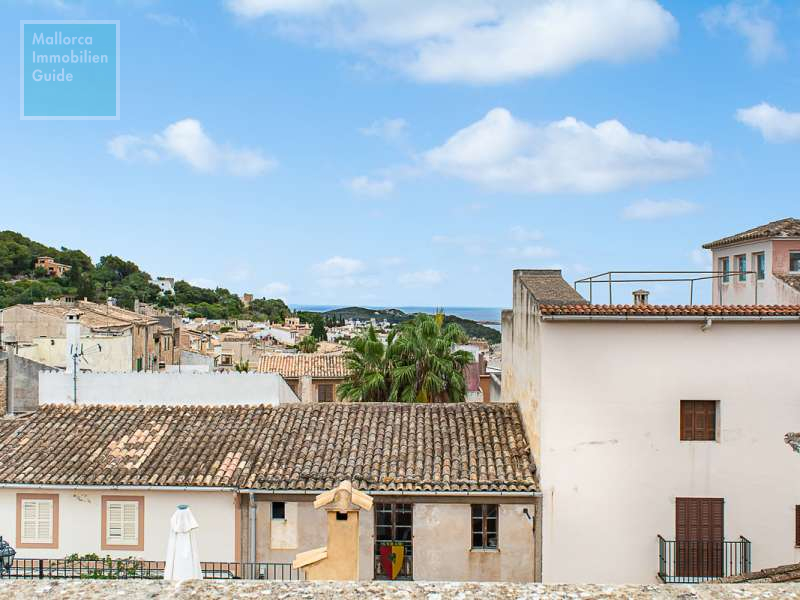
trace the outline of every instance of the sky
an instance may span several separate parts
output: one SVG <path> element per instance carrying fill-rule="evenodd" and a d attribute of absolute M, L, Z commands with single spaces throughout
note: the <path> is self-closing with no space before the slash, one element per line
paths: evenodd
<path fill-rule="evenodd" d="M 308 304 L 510 306 L 513 268 L 561 268 L 567 281 L 611 270 L 705 270 L 711 267 L 702 243 L 780 218 L 797 216 L 800 145 L 800 6 L 790 1 L 606 0 L 223 0 L 1 0 L 0 44 L 0 229 L 13 229 L 42 243 L 85 250 L 94 259 L 109 253 L 133 260 L 148 273 Z M 120 20 L 120 120 L 105 121 L 24 121 L 19 119 L 19 20 L 108 19 Z M 652 302 L 687 303 L 686 286 L 651 284 Z"/>

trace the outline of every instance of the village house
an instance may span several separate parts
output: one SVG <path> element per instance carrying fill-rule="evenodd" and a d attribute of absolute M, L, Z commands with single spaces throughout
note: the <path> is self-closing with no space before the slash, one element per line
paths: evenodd
<path fill-rule="evenodd" d="M 269 324 L 261 333 L 258 337 L 268 336 L 285 345 L 295 345 L 304 338 L 312 333 L 312 326 L 306 323 L 302 323 L 298 317 L 286 317 L 284 324 Z"/>
<path fill-rule="evenodd" d="M 712 265 L 721 276 L 716 278 L 712 290 L 712 303 L 719 304 L 800 305 L 800 219 L 786 218 L 708 243 L 702 247 L 712 251 Z"/>
<path fill-rule="evenodd" d="M 52 257 L 46 256 L 41 256 L 36 258 L 34 265 L 34 269 L 42 269 L 51 277 L 61 277 L 72 269 L 70 265 L 58 263 Z"/>
<path fill-rule="evenodd" d="M 14 353 L 51 367 L 66 368 L 68 364 L 67 319 L 68 313 L 75 310 L 79 313 L 79 335 L 82 352 L 79 368 L 98 371 L 128 371 L 157 370 L 162 353 L 161 338 L 162 331 L 157 318 L 142 315 L 110 304 L 102 305 L 84 300 L 75 302 L 49 301 L 41 303 L 13 305 L 0 311 L 2 322 L 2 343 L 12 348 Z"/>
<path fill-rule="evenodd" d="M 649 306 L 643 293 L 637 305 L 590 305 L 554 270 L 518 270 L 513 273 L 513 310 L 503 311 L 502 399 L 519 404 L 537 468 L 543 497 L 541 519 L 543 578 L 544 582 L 692 582 L 800 561 L 796 532 L 800 526 L 800 460 L 784 444 L 784 434 L 800 421 L 800 370 L 793 365 L 800 338 L 800 306 Z"/>
<path fill-rule="evenodd" d="M 178 504 L 189 504 L 200 525 L 196 538 L 201 561 L 246 562 L 269 578 L 268 563 L 288 566 L 298 554 L 326 545 L 326 514 L 313 508 L 316 496 L 346 481 L 375 499 L 371 510 L 363 511 L 358 522 L 360 579 L 533 581 L 537 578 L 536 523 L 538 489 L 534 469 L 519 410 L 512 404 L 474 404 L 300 403 L 275 406 L 259 405 L 190 406 L 46 405 L 27 417 L 0 419 L 0 533 L 17 550 L 17 564 L 28 558 L 56 559 L 75 553 L 164 561 L 170 517 Z M 386 571 L 386 553 L 403 558 Z"/>
<path fill-rule="evenodd" d="M 334 402 L 337 397 L 337 388 L 349 374 L 346 359 L 343 354 L 268 353 L 261 356 L 258 371 L 262 373 L 279 373 L 302 402 Z"/>

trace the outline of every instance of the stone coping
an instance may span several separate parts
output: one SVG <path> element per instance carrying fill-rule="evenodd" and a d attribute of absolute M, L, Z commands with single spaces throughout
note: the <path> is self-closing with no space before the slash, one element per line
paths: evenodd
<path fill-rule="evenodd" d="M 739 600 L 760 599 L 800 600 L 800 583 L 775 584 L 637 585 L 596 585 L 428 582 L 301 582 L 253 581 L 195 581 L 178 584 L 162 581 L 128 580 L 0 580 L 0 597 L 4 600 L 54 599 L 65 600 L 79 599 L 106 600 L 116 598 L 122 600 L 151 600 L 252 599 L 271 598 L 283 600 L 361 600 L 365 599 L 408 600 L 636 600 L 642 599 L 675 600 L 709 600 L 732 598 Z"/>

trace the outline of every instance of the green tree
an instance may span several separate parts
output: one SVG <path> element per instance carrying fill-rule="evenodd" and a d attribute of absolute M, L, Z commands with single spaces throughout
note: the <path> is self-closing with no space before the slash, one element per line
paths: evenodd
<path fill-rule="evenodd" d="M 349 349 L 345 356 L 347 367 L 350 373 L 348 377 L 337 389 L 337 395 L 342 400 L 365 402 L 384 402 L 388 400 L 390 392 L 392 379 L 392 363 L 390 358 L 394 341 L 395 332 L 390 332 L 385 345 L 378 337 L 374 328 L 370 326 L 366 332 L 351 340 Z"/>
<path fill-rule="evenodd" d="M 325 327 L 324 321 L 321 315 L 317 314 L 311 319 L 312 327 L 311 335 L 319 341 L 327 341 L 327 335 Z"/>
<path fill-rule="evenodd" d="M 307 353 L 313 353 L 317 351 L 319 344 L 318 340 L 312 335 L 307 335 L 299 341 L 296 345 L 300 352 Z"/>

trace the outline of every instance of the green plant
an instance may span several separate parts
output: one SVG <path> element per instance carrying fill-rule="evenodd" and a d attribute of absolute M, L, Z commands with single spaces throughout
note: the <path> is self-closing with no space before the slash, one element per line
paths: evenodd
<path fill-rule="evenodd" d="M 307 353 L 313 353 L 317 351 L 319 344 L 318 340 L 312 335 L 308 335 L 299 341 L 296 345 L 300 352 Z"/>
<path fill-rule="evenodd" d="M 235 364 L 234 368 L 236 372 L 245 372 L 243 373 L 249 372 L 249 362 L 247 361 L 242 360 Z"/>

